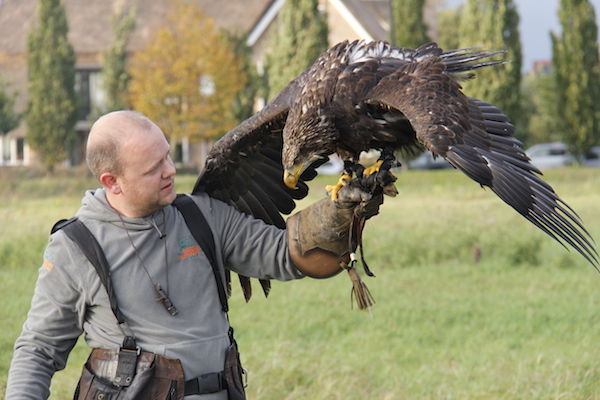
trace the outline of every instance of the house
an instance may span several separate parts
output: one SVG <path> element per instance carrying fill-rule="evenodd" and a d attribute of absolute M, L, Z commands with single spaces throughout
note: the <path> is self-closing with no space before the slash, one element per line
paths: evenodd
<path fill-rule="evenodd" d="M 329 31 L 328 43 L 333 44 L 345 40 L 363 39 L 372 40 L 388 40 L 390 12 L 390 0 L 320 0 L 320 11 L 326 13 Z M 273 33 L 279 11 L 286 0 L 273 0 L 248 32 L 247 44 L 252 48 L 253 59 L 260 70 L 268 47 L 269 39 Z"/>
<path fill-rule="evenodd" d="M 144 49 L 164 19 L 173 0 L 61 0 L 66 12 L 69 25 L 69 40 L 74 48 L 76 59 L 76 89 L 82 105 L 82 112 L 76 125 L 77 139 L 75 146 L 71 153 L 69 164 L 76 165 L 82 162 L 85 142 L 93 118 L 92 111 L 103 105 L 103 95 L 101 85 L 101 55 L 110 45 L 112 38 L 111 18 L 138 4 L 136 15 L 137 23 L 129 43 L 128 50 L 132 53 Z M 17 91 L 18 95 L 16 105 L 17 112 L 25 110 L 28 99 L 27 92 L 27 68 L 26 57 L 28 33 L 37 21 L 38 0 L 1 0 L 0 5 L 0 79 L 7 83 L 9 92 Z M 234 31 L 248 31 L 270 1 L 266 0 L 240 0 L 221 2 L 210 0 L 195 0 L 207 15 L 215 18 L 220 27 Z M 35 165 L 38 161 L 26 142 L 26 126 L 24 120 L 19 127 L 0 138 L 0 166 Z M 189 150 L 181 153 L 190 154 Z"/>
<path fill-rule="evenodd" d="M 112 41 L 111 18 L 137 5 L 136 22 L 127 50 L 132 53 L 143 50 L 161 24 L 174 0 L 62 0 L 69 23 L 69 41 L 74 47 L 76 58 L 76 87 L 83 109 L 76 126 L 77 142 L 71 153 L 69 165 L 77 165 L 83 161 L 83 148 L 93 118 L 92 111 L 103 105 L 103 94 L 101 86 L 101 57 Z M 0 0 L 0 78 L 8 84 L 8 91 L 18 91 L 17 110 L 23 112 L 27 103 L 27 70 L 26 57 L 28 33 L 37 21 L 38 0 Z M 234 32 L 248 34 L 247 42 L 252 48 L 252 56 L 260 72 L 270 36 L 284 0 L 188 0 L 198 4 L 206 15 L 214 19 L 218 27 Z M 329 29 L 329 40 L 331 44 L 347 39 L 388 39 L 390 7 L 389 0 L 321 0 L 320 9 L 327 14 Z M 19 127 L 0 138 L 0 166 L 25 165 L 36 165 L 36 157 L 27 144 L 25 121 Z M 177 144 L 181 164 L 191 164 L 200 150 L 185 140 Z M 432 5 L 440 2 L 432 0 Z"/>
<path fill-rule="evenodd" d="M 531 71 L 535 76 L 544 75 L 551 73 L 552 69 L 552 61 L 548 60 L 534 60 L 533 63 Z"/>

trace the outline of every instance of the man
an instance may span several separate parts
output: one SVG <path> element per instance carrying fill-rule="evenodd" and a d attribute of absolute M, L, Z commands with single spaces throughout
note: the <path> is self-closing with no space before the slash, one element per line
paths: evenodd
<path fill-rule="evenodd" d="M 175 198 L 174 182 L 175 168 L 169 154 L 169 145 L 160 128 L 143 115 L 130 111 L 117 111 L 101 117 L 91 128 L 87 146 L 87 160 L 89 167 L 102 185 L 101 189 L 86 192 L 77 216 L 91 232 L 100 244 L 110 267 L 110 279 L 120 309 L 139 349 L 181 362 L 185 380 L 223 370 L 226 350 L 230 344 L 228 319 L 222 310 L 211 265 L 194 240 L 181 215 L 171 204 Z M 7 388 L 7 399 L 44 399 L 48 397 L 51 378 L 55 371 L 64 368 L 69 353 L 82 333 L 91 348 L 119 350 L 126 334 L 119 325 L 111 308 L 108 294 L 97 273 L 75 243 L 59 230 L 50 237 L 28 316 L 21 335 L 16 342 Z M 289 247 L 287 232 L 240 213 L 228 205 L 202 194 L 192 197 L 207 220 L 214 237 L 217 263 L 249 277 L 284 280 L 300 278 L 305 275 L 295 266 L 304 264 L 302 253 Z M 354 193 L 348 189 L 347 209 L 331 206 L 330 213 L 338 222 L 348 220 L 354 206 L 367 197 L 364 192 Z M 214 393 L 195 392 L 189 399 L 227 399 L 227 391 L 221 390 Z M 177 315 L 172 315 L 156 299 L 158 290 L 177 308 Z M 334 237 L 333 242 L 348 239 L 333 230 L 322 237 Z M 102 375 L 110 382 L 114 379 L 114 372 Z M 322 239 L 323 248 L 328 248 L 327 239 Z M 299 241 L 290 234 L 290 241 Z"/>

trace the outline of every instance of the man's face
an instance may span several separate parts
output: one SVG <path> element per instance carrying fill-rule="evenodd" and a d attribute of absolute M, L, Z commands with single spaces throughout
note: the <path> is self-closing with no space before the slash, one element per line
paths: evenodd
<path fill-rule="evenodd" d="M 117 179 L 122 192 L 123 198 L 131 209 L 139 216 L 146 216 L 162 207 L 171 204 L 177 195 L 174 189 L 174 176 L 176 171 L 169 154 L 169 145 L 162 132 L 156 125 L 149 130 L 135 133 L 121 148 L 120 157 L 124 171 Z"/>

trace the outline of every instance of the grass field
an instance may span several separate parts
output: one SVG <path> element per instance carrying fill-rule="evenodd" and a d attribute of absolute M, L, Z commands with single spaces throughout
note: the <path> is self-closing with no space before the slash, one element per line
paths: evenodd
<path fill-rule="evenodd" d="M 350 308 L 350 283 L 345 273 L 328 280 L 308 280 L 274 284 L 269 300 L 257 297 L 245 305 L 235 285 L 231 315 L 246 368 L 250 371 L 249 399 L 600 399 L 600 275 L 576 253 L 569 252 L 537 230 L 488 191 L 483 190 L 455 171 L 409 172 L 398 173 L 399 197 L 386 200 L 380 215 L 368 223 L 365 235 L 366 256 L 377 277 L 365 281 L 378 302 L 369 313 Z M 4 391 L 14 341 L 26 315 L 48 231 L 55 220 L 75 214 L 84 189 L 97 186 L 92 179 L 84 176 L 50 178 L 28 177 L 23 173 L 0 174 L 0 330 L 0 397 Z M 600 238 L 600 170 L 571 168 L 549 171 L 546 177 L 560 195 L 577 211 L 594 237 Z M 68 399 L 89 350 L 80 342 L 71 355 L 68 366 L 54 377 L 51 399 Z M 325 177 L 315 182 L 309 199 L 301 202 L 301 208 L 323 194 L 322 186 L 335 178 Z M 195 178 L 184 176 L 178 178 L 178 191 L 189 191 Z M 478 264 L 474 260 L 475 248 L 482 255 Z"/>

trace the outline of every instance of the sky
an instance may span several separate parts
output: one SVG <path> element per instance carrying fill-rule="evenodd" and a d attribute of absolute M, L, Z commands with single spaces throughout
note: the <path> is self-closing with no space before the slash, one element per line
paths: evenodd
<path fill-rule="evenodd" d="M 550 37 L 549 33 L 551 30 L 557 33 L 561 32 L 557 14 L 559 0 L 513 0 L 518 10 L 520 17 L 520 24 L 519 28 L 520 32 L 523 55 L 523 71 L 530 71 L 533 62 L 537 60 L 550 60 L 552 56 Z M 598 17 L 598 13 L 600 9 L 600 0 L 590 0 L 595 9 L 597 22 L 599 22 Z M 464 0 L 446 0 L 447 6 L 454 6 L 465 3 Z"/>

